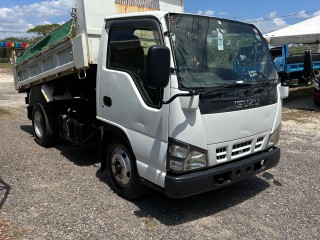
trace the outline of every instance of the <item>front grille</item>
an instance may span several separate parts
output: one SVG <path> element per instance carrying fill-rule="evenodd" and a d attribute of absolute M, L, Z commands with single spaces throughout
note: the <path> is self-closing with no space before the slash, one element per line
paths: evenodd
<path fill-rule="evenodd" d="M 255 153 L 262 150 L 265 145 L 267 140 L 266 135 L 258 134 L 260 135 L 252 136 L 251 138 L 247 138 L 243 139 L 243 141 L 240 140 L 227 142 L 217 145 L 215 149 L 214 148 L 215 159 L 217 163 L 223 163 L 229 161 L 230 161 L 244 157 L 250 154 Z"/>
<path fill-rule="evenodd" d="M 232 153 L 231 154 L 232 158 L 236 157 L 240 155 L 244 155 L 243 154 L 251 151 L 251 145 L 252 141 L 245 141 L 247 142 L 238 143 L 233 145 L 232 149 Z"/>
<path fill-rule="evenodd" d="M 218 161 L 222 161 L 227 159 L 227 148 L 225 147 L 220 148 L 216 149 L 216 158 Z"/>
<path fill-rule="evenodd" d="M 262 148 L 263 144 L 264 137 L 259 137 L 261 138 L 258 138 L 256 143 L 255 146 L 255 151 L 260 150 Z"/>

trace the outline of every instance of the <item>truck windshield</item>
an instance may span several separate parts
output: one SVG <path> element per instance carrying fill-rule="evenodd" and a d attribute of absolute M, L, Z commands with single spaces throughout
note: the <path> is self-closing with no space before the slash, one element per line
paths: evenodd
<path fill-rule="evenodd" d="M 203 89 L 223 86 L 242 85 L 250 85 L 261 84 L 261 82 L 278 82 L 278 76 L 270 53 L 262 35 L 255 26 L 234 21 L 210 17 L 198 16 L 183 14 L 169 14 L 167 19 L 175 57 L 180 84 L 181 89 Z"/>

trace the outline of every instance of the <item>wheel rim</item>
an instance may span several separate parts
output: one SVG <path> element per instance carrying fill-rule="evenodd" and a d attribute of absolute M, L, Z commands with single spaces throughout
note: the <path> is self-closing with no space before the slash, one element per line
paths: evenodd
<path fill-rule="evenodd" d="M 125 186 L 129 184 L 131 179 L 131 169 L 130 156 L 121 148 L 116 148 L 113 154 L 111 161 L 112 174 L 119 185 Z"/>
<path fill-rule="evenodd" d="M 44 123 L 42 115 L 39 111 L 36 111 L 35 115 L 34 113 L 34 129 L 35 133 L 38 138 L 42 138 L 44 133 Z"/>

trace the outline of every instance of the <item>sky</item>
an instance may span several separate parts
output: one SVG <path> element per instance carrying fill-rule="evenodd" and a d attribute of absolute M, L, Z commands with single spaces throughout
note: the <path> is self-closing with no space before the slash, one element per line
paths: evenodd
<path fill-rule="evenodd" d="M 284 1 L 278 0 L 270 0 L 266 1 L 260 0 L 184 0 L 185 4 L 185 12 L 208 15 L 217 17 L 237 20 L 255 24 L 260 30 L 264 34 L 274 31 L 307 19 L 313 17 L 320 15 L 320 7 L 319 0 L 288 0 Z M 71 10 L 75 0 L 0 0 L 0 39 L 11 36 L 15 37 L 33 27 L 40 24 L 63 23 L 71 18 Z"/>

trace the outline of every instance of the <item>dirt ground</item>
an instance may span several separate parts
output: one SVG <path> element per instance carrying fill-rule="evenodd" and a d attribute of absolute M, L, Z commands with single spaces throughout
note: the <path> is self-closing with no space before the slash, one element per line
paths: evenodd
<path fill-rule="evenodd" d="M 6 67 L 0 67 L 0 82 L 2 83 L 9 82 L 13 83 L 13 80 L 12 71 L 10 67 L 10 66 L 7 65 Z"/>
<path fill-rule="evenodd" d="M 11 68 L 0 68 L 0 120 L 3 119 L 7 119 L 11 117 L 11 116 L 15 114 L 20 114 L 23 110 L 23 114 L 25 114 L 25 104 L 24 98 L 27 94 L 17 94 L 17 92 L 14 88 L 14 83 Z"/>

